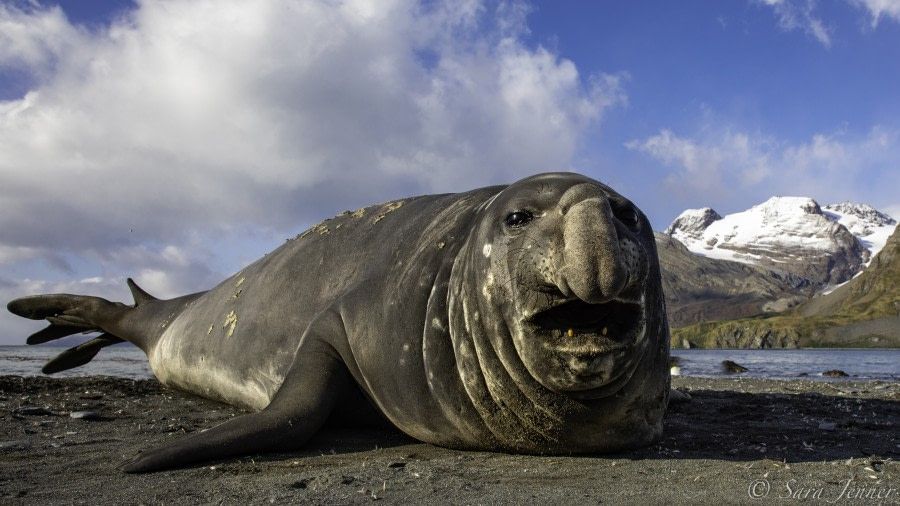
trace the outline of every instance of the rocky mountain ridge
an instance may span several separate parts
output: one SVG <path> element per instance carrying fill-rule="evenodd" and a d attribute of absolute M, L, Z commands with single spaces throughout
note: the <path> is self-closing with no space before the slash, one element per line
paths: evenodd
<path fill-rule="evenodd" d="M 785 272 L 749 264 L 694 255 L 680 241 L 662 233 L 655 234 L 662 272 L 663 288 L 665 294 L 670 325 L 675 328 L 706 321 L 725 320 L 785 309 L 808 299 L 811 293 L 810 282 L 804 278 Z"/>
<path fill-rule="evenodd" d="M 684 244 L 690 252 L 706 258 L 739 262 L 783 272 L 806 279 L 813 285 L 823 287 L 844 283 L 857 274 L 878 252 L 896 226 L 895 220 L 865 204 L 853 204 L 848 202 L 822 207 L 813 199 L 805 197 L 774 197 L 745 211 L 724 216 L 709 208 L 687 210 L 674 220 L 664 233 Z"/>
<path fill-rule="evenodd" d="M 672 341 L 674 347 L 735 348 L 855 347 L 900 347 L 900 228 L 896 228 L 866 269 L 858 276 L 830 293 L 812 298 L 786 311 L 724 321 L 699 323 L 673 330 Z"/>
<path fill-rule="evenodd" d="M 774 197 L 745 211 L 724 216 L 709 208 L 686 210 L 662 233 L 656 234 L 671 328 L 675 329 L 705 322 L 726 321 L 787 310 L 831 291 L 844 293 L 848 281 L 860 274 L 884 246 L 897 223 L 893 218 L 865 204 L 845 203 L 821 206 L 813 199 L 802 197 Z M 788 337 L 769 337 L 787 343 Z"/>

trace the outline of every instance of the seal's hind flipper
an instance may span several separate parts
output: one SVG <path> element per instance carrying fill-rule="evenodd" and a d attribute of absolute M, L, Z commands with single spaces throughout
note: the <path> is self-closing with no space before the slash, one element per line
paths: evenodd
<path fill-rule="evenodd" d="M 9 311 L 19 316 L 35 320 L 46 319 L 51 325 L 27 337 L 26 343 L 30 345 L 42 344 L 79 333 L 85 333 L 100 330 L 98 326 L 89 321 L 78 313 L 77 309 L 86 297 L 64 294 L 52 294 L 23 297 L 12 301 L 7 306 Z"/>
<path fill-rule="evenodd" d="M 75 334 L 105 331 L 104 324 L 114 321 L 123 311 L 131 309 L 120 303 L 114 303 L 98 297 L 66 294 L 51 294 L 24 297 L 8 302 L 7 309 L 16 315 L 35 320 L 46 319 L 51 325 L 27 337 L 27 345 L 37 345 L 60 339 Z M 87 342 L 64 351 L 48 362 L 42 369 L 46 375 L 70 369 L 88 363 L 103 347 L 125 341 L 122 338 L 107 332 Z"/>
<path fill-rule="evenodd" d="M 96 338 L 75 347 L 66 350 L 55 357 L 42 367 L 42 372 L 46 374 L 51 374 L 74 368 L 90 362 L 103 347 L 123 342 L 120 338 L 104 333 Z"/>
<path fill-rule="evenodd" d="M 133 306 L 94 296 L 67 294 L 50 294 L 21 297 L 8 303 L 7 308 L 13 314 L 34 320 L 45 320 L 51 324 L 27 338 L 26 342 L 30 345 L 42 344 L 80 333 L 104 332 L 98 337 L 62 353 L 45 366 L 44 373 L 58 372 L 85 364 L 102 348 L 125 340 L 148 352 L 171 320 L 205 292 L 200 292 L 168 300 L 160 300 L 148 294 L 129 278 L 127 282 L 135 301 Z"/>
<path fill-rule="evenodd" d="M 9 302 L 7 307 L 10 312 L 19 316 L 35 320 L 46 319 L 51 325 L 30 336 L 26 342 L 30 345 L 41 344 L 79 333 L 86 333 L 102 330 L 102 321 L 108 319 L 111 312 L 124 306 L 97 297 L 63 294 L 50 294 L 23 297 Z"/>
<path fill-rule="evenodd" d="M 72 326 L 71 325 L 63 326 L 55 324 L 52 324 L 47 327 L 33 334 L 27 338 L 26 343 L 30 345 L 42 344 L 79 333 L 88 332 L 95 329 Z"/>
<path fill-rule="evenodd" d="M 66 313 L 78 307 L 81 303 L 83 299 L 87 299 L 90 297 L 66 294 L 50 294 L 46 295 L 37 295 L 22 297 L 14 300 L 8 303 L 7 308 L 12 313 L 22 317 L 35 320 L 39 320 L 58 316 Z"/>

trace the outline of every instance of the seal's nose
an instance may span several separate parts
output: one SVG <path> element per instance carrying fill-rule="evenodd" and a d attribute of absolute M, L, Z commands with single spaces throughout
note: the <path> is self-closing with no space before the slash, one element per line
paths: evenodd
<path fill-rule="evenodd" d="M 586 302 L 594 304 L 607 302 L 617 297 L 627 285 L 629 276 L 628 265 L 621 250 L 614 216 L 605 192 L 599 187 L 589 184 L 579 184 L 569 189 L 561 198 L 560 209 L 563 215 L 564 262 L 557 285 L 565 295 L 574 295 Z"/>

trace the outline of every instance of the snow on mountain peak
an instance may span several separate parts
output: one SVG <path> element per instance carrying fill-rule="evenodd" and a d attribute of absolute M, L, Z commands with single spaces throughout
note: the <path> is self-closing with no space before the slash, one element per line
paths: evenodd
<path fill-rule="evenodd" d="M 675 234 L 677 232 L 682 236 L 699 239 L 708 226 L 715 221 L 722 219 L 722 216 L 712 209 L 708 207 L 699 209 L 690 209 L 683 212 L 671 223 L 664 233 L 677 238 Z"/>
<path fill-rule="evenodd" d="M 846 202 L 838 204 L 825 205 L 824 213 L 830 220 L 840 223 L 856 236 L 863 246 L 870 251 L 870 260 L 883 248 L 887 240 L 893 232 L 897 225 L 897 221 L 890 216 L 877 210 L 866 204 L 860 204 Z"/>
<path fill-rule="evenodd" d="M 670 235 L 682 242 L 694 253 L 715 258 L 740 261 L 747 263 L 756 263 L 760 256 L 771 256 L 766 253 L 781 249 L 798 247 L 826 250 L 831 249 L 828 238 L 835 225 L 822 214 L 820 207 L 814 200 L 802 197 L 772 197 L 767 201 L 742 212 L 721 216 L 710 208 L 687 211 L 678 217 L 666 231 Z"/>
<path fill-rule="evenodd" d="M 806 197 L 778 196 L 774 196 L 763 203 L 752 207 L 750 211 L 755 210 L 768 216 L 783 216 L 789 218 L 797 216 L 798 211 L 802 214 L 821 215 L 822 211 L 818 203 L 813 199 Z"/>
<path fill-rule="evenodd" d="M 686 210 L 664 232 L 682 242 L 690 251 L 701 256 L 767 266 L 799 274 L 816 283 L 829 284 L 842 282 L 858 272 L 881 248 L 896 225 L 894 220 L 867 205 L 844 203 L 823 208 L 814 200 L 807 197 L 776 196 L 745 211 L 721 216 L 710 208 Z"/>
<path fill-rule="evenodd" d="M 866 204 L 858 204 L 847 202 L 828 205 L 825 206 L 826 214 L 832 214 L 831 218 L 841 222 L 857 235 L 867 235 L 873 232 L 875 228 L 885 226 L 895 225 L 898 223 L 892 217 L 873 208 Z M 857 225 L 859 233 L 850 228 Z"/>

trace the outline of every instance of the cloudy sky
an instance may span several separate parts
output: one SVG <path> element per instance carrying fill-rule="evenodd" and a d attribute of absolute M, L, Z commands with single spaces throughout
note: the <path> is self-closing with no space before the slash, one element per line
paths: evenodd
<path fill-rule="evenodd" d="M 684 208 L 711 206 L 723 214 L 742 210 L 775 194 L 811 196 L 823 204 L 847 200 L 868 203 L 899 217 L 900 205 L 900 0 L 713 0 L 620 2 L 435 0 L 103 1 L 4 0 L 0 5 L 0 300 L 45 292 L 89 293 L 130 302 L 123 280 L 130 275 L 153 294 L 169 296 L 206 289 L 307 227 L 341 211 L 404 196 L 459 191 L 551 170 L 573 170 L 601 179 L 635 201 L 661 230 Z M 0 343 L 18 343 L 40 326 L 17 318 L 0 311 Z"/>

